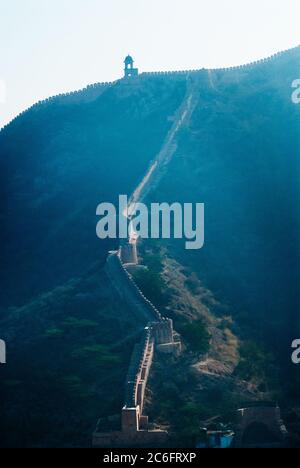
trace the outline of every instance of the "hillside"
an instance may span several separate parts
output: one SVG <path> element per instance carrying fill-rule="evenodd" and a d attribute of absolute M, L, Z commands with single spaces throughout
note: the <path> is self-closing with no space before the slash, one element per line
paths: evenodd
<path fill-rule="evenodd" d="M 59 97 L 33 108 L 18 118 L 0 133 L 0 175 L 1 196 L 0 217 L 2 221 L 1 238 L 2 258 L 0 303 L 6 305 L 19 305 L 36 294 L 58 285 L 73 276 L 80 275 L 96 261 L 102 258 L 108 246 L 102 244 L 95 236 L 96 208 L 102 201 L 116 201 L 119 194 L 130 194 L 136 182 L 146 169 L 149 162 L 158 150 L 170 125 L 168 119 L 180 104 L 184 90 L 183 84 L 166 82 L 162 79 L 151 79 L 133 86 L 120 82 L 111 87 L 100 87 L 100 94 L 86 99 L 87 90 L 74 99 Z"/>
<path fill-rule="evenodd" d="M 300 47 L 265 61 L 228 70 L 203 70 L 170 74 L 143 74 L 136 78 L 94 87 L 66 96 L 59 96 L 31 108 L 0 132 L 0 217 L 1 221 L 0 336 L 7 341 L 10 357 L 7 366 L 1 368 L 0 390 L 5 402 L 1 433 L 7 434 L 0 444 L 15 446 L 88 446 L 90 435 L 98 418 L 118 413 L 122 402 L 122 385 L 135 341 L 142 326 L 114 292 L 103 268 L 108 250 L 116 246 L 118 241 L 103 242 L 96 238 L 96 207 L 101 201 L 116 202 L 119 194 L 131 194 L 161 149 L 178 109 L 186 95 L 189 78 L 194 83 L 195 100 L 192 114 L 177 136 L 174 154 L 147 195 L 147 202 L 204 202 L 206 212 L 205 247 L 198 251 L 186 251 L 182 241 L 141 241 L 140 255 L 149 272 L 136 273 L 136 280 L 145 293 L 162 312 L 174 319 L 175 327 L 183 338 L 184 352 L 179 362 L 156 362 L 148 396 L 149 413 L 181 434 L 173 408 L 178 404 L 180 419 L 188 421 L 192 407 L 197 416 L 181 436 L 189 439 L 199 421 L 220 414 L 227 422 L 229 413 L 245 399 L 277 398 L 288 415 L 300 406 L 297 384 L 300 370 L 290 364 L 290 342 L 300 334 L 299 305 L 299 195 L 300 107 L 291 102 L 291 84 L 299 75 Z M 168 386 L 160 385 L 160 380 L 167 371 L 171 379 Z"/>
<path fill-rule="evenodd" d="M 283 345 L 281 355 L 286 361 L 291 336 L 295 335 L 299 322 L 297 311 L 299 298 L 299 193 L 300 107 L 291 102 L 291 84 L 297 75 L 300 61 L 300 48 L 273 61 L 228 72 L 209 72 L 209 86 L 199 89 L 198 105 L 192 116 L 190 124 L 180 136 L 177 151 L 168 168 L 168 175 L 150 196 L 150 200 L 205 202 L 206 208 L 205 249 L 193 252 L 185 251 L 179 243 L 171 247 L 177 256 L 194 270 L 208 287 L 244 319 L 243 329 L 253 326 L 267 332 L 268 340 L 278 343 L 278 334 L 287 333 L 288 339 Z"/>

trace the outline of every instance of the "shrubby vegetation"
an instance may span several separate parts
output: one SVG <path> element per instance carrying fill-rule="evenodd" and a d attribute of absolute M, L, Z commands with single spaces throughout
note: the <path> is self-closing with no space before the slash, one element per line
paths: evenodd
<path fill-rule="evenodd" d="M 154 271 L 146 269 L 144 270 L 139 270 L 134 273 L 134 279 L 139 288 L 143 291 L 144 295 L 157 307 L 161 309 L 167 305 L 166 286 L 160 274 Z"/>
<path fill-rule="evenodd" d="M 209 349 L 210 337 L 207 327 L 203 320 L 197 320 L 195 321 L 186 323 L 180 326 L 178 330 L 191 349 L 193 351 L 198 354 L 203 354 L 207 353 Z"/>
<path fill-rule="evenodd" d="M 260 391 L 265 392 L 272 390 L 274 391 L 278 391 L 278 367 L 276 364 L 274 357 L 269 350 L 254 341 L 246 341 L 242 343 L 240 351 L 240 361 L 238 366 L 236 369 L 235 374 L 240 378 L 247 381 L 252 381 L 256 383 Z"/>
<path fill-rule="evenodd" d="M 1 367 L 0 391 L 2 396 L 0 431 L 2 435 L 0 446 L 35 446 L 39 447 L 54 446 L 90 446 L 91 436 L 98 418 L 112 415 L 118 413 L 123 404 L 124 392 L 124 381 L 134 344 L 138 337 L 136 333 L 137 324 L 132 322 L 130 313 L 125 308 L 121 309 L 109 293 L 107 279 L 100 273 L 80 281 L 73 281 L 66 285 L 38 298 L 20 309 L 14 308 L 6 320 L 0 320 L 1 326 L 9 335 L 9 359 L 6 366 Z"/>

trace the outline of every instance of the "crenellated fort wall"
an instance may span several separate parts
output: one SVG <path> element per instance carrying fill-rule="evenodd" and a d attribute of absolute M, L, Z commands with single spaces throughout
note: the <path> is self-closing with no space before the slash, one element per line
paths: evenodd
<path fill-rule="evenodd" d="M 87 102 L 95 99 L 101 95 L 104 91 L 111 87 L 115 84 L 121 80 L 117 80 L 113 82 L 107 82 L 97 83 L 89 85 L 82 89 L 64 93 L 59 94 L 39 101 L 35 103 L 31 106 L 25 110 L 21 112 L 15 117 L 7 124 L 0 128 L 0 132 L 5 129 L 22 116 L 32 111 L 38 110 L 42 107 L 55 102 L 55 103 L 66 104 L 79 102 L 77 103 Z"/>
<path fill-rule="evenodd" d="M 107 272 L 120 295 L 131 307 L 132 312 L 140 319 L 148 320 L 141 342 L 135 346 L 126 379 L 124 405 L 122 412 L 122 426 L 120 431 L 110 432 L 102 432 L 102 428 L 98 425 L 93 437 L 94 446 L 108 447 L 113 446 L 147 446 L 153 444 L 161 447 L 168 439 L 168 433 L 164 431 L 150 430 L 148 418 L 143 412 L 146 387 L 155 351 L 176 354 L 180 353 L 181 344 L 174 341 L 173 321 L 163 317 L 157 309 L 144 295 L 137 285 L 127 268 L 138 264 L 136 242 L 127 241 L 122 243 L 118 252 L 111 252 L 107 261 Z M 173 79 L 182 77 L 186 80 L 189 75 L 198 75 L 211 72 L 227 72 L 237 71 L 267 64 L 285 54 L 292 53 L 287 51 L 272 56 L 268 58 L 245 65 L 234 67 L 205 70 L 189 70 L 169 72 L 159 72 L 143 73 L 138 76 L 123 79 L 125 83 L 133 86 L 141 80 L 154 76 L 161 76 Z"/>
<path fill-rule="evenodd" d="M 254 68 L 272 63 L 282 57 L 287 57 L 295 51 L 300 49 L 300 45 L 290 49 L 279 52 L 268 57 L 255 61 L 249 63 L 231 67 L 217 68 L 205 69 L 207 68 L 175 71 L 164 71 L 144 72 L 135 77 L 124 78 L 110 82 L 102 82 L 89 85 L 83 89 L 65 93 L 50 97 L 34 104 L 30 107 L 19 114 L 7 124 L 0 128 L 0 132 L 6 128 L 20 117 L 25 114 L 53 102 L 64 103 L 88 101 L 95 99 L 103 93 L 104 91 L 120 82 L 127 82 L 133 84 L 138 81 L 142 80 L 149 77 L 157 76 L 161 76 L 173 79 L 184 77 L 188 74 L 194 75 L 212 72 L 222 72 L 226 73 L 230 72 L 234 72 L 242 70 L 250 70 Z"/>
<path fill-rule="evenodd" d="M 174 341 L 173 323 L 171 319 L 163 317 L 157 309 L 143 294 L 122 262 L 122 245 L 119 251 L 111 252 L 107 260 L 107 272 L 118 292 L 122 294 L 122 299 L 132 306 L 134 313 L 138 310 L 139 318 L 144 317 L 148 322 L 145 328 L 140 342 L 134 347 L 126 379 L 124 403 L 121 416 L 121 431 L 105 432 L 99 423 L 93 436 L 93 445 L 97 447 L 129 446 L 133 444 L 137 446 L 160 446 L 168 440 L 168 432 L 157 429 L 150 429 L 148 417 L 143 413 L 146 387 L 153 360 L 155 349 L 159 352 L 171 353 L 176 355 L 180 353 L 181 343 Z"/>

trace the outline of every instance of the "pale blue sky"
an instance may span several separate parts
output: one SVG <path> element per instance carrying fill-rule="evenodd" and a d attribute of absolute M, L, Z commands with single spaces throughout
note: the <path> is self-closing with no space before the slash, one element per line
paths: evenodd
<path fill-rule="evenodd" d="M 188 69 L 234 65 L 248 62 L 300 44 L 300 0 L 0 0 L 0 126 L 36 101 L 58 93 L 82 88 L 90 83 L 117 79 L 122 76 L 122 64 L 125 54 L 131 53 L 141 71 Z M 6 100 L 4 94 L 4 83 L 6 87 Z"/>

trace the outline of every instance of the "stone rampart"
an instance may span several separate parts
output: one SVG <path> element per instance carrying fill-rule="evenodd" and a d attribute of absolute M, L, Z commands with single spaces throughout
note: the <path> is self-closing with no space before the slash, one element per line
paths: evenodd
<path fill-rule="evenodd" d="M 205 68 L 197 69 L 173 71 L 164 71 L 144 72 L 135 77 L 128 79 L 122 79 L 111 82 L 105 82 L 92 84 L 83 89 L 60 94 L 35 103 L 30 107 L 19 114 L 7 124 L 0 128 L 0 132 L 21 116 L 36 108 L 50 103 L 55 101 L 58 102 L 63 100 L 67 103 L 67 99 L 71 100 L 77 97 L 82 99 L 83 95 L 87 98 L 93 94 L 96 95 L 102 92 L 107 88 L 121 82 L 139 82 L 145 78 L 153 76 L 161 76 L 173 79 L 184 77 L 188 74 L 195 75 L 207 72 L 233 72 L 243 70 L 250 70 L 262 65 L 269 64 L 284 56 L 288 57 L 290 55 L 296 50 L 300 49 L 300 45 L 293 48 L 283 51 L 277 53 L 265 58 L 245 64 L 231 67 L 217 68 L 213 68 L 209 69 Z"/>

